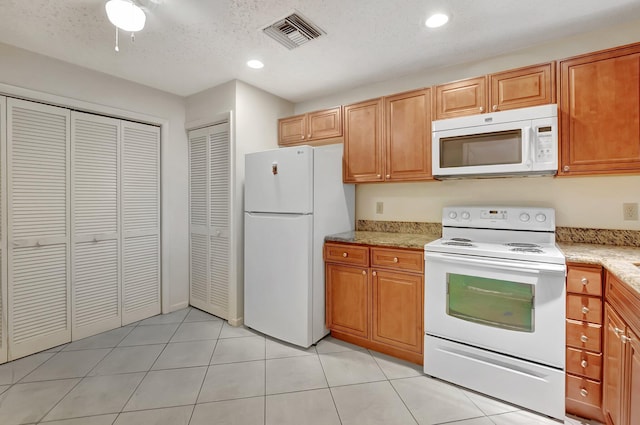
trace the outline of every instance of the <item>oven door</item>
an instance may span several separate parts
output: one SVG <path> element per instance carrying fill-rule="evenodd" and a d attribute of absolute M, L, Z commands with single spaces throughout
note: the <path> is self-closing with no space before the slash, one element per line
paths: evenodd
<path fill-rule="evenodd" d="M 566 268 L 564 264 L 550 264 L 441 253 L 425 252 L 425 333 L 429 335 L 564 369 L 565 359 L 565 280 Z"/>

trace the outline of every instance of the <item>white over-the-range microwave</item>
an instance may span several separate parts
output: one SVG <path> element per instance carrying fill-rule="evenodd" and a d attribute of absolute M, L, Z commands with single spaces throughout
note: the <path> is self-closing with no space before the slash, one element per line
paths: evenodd
<path fill-rule="evenodd" d="M 556 173 L 558 165 L 558 109 L 556 104 L 545 105 L 434 121 L 432 125 L 432 174 L 438 179 L 473 177 L 496 177 L 519 176 L 552 175 Z"/>

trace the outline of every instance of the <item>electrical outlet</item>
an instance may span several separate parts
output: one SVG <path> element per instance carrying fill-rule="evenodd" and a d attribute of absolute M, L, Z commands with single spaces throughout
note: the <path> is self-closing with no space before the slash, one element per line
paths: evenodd
<path fill-rule="evenodd" d="M 623 219 L 629 221 L 638 221 L 639 219 L 638 207 L 638 203 L 623 203 Z"/>
<path fill-rule="evenodd" d="M 376 214 L 383 214 L 383 202 L 376 202 Z M 637 214 L 637 209 L 636 211 L 636 216 Z"/>

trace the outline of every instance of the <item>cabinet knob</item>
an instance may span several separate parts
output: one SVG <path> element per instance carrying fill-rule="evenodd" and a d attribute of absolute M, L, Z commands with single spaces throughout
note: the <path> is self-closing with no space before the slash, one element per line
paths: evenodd
<path fill-rule="evenodd" d="M 623 334 L 624 334 L 624 330 L 619 328 L 615 327 L 613 331 L 614 331 L 615 334 L 619 336 Z"/>
<path fill-rule="evenodd" d="M 307 137 L 310 138 L 311 138 L 311 134 L 308 134 Z"/>
<path fill-rule="evenodd" d="M 580 364 L 581 364 L 582 369 L 583 368 L 586 368 L 588 365 L 588 363 L 586 359 L 583 359 Z"/>
<path fill-rule="evenodd" d="M 343 252 L 342 256 L 345 258 L 348 257 L 348 253 L 347 252 Z"/>
<path fill-rule="evenodd" d="M 362 273 L 364 275 L 368 274 L 367 273 L 366 270 L 363 270 Z"/>
<path fill-rule="evenodd" d="M 381 174 L 378 174 L 376 175 L 378 179 L 379 178 L 381 177 Z"/>
<path fill-rule="evenodd" d="M 581 310 L 584 315 L 588 314 L 590 310 L 587 306 L 583 306 Z"/>
<path fill-rule="evenodd" d="M 570 169 L 571 168 L 567 165 L 566 164 L 563 168 L 563 169 L 564 172 L 568 172 Z"/>
<path fill-rule="evenodd" d="M 588 341 L 588 337 L 585 335 L 581 335 L 580 340 L 584 343 L 586 343 Z"/>
<path fill-rule="evenodd" d="M 393 261 L 394 263 L 398 263 L 399 259 L 396 257 L 394 257 Z"/>
<path fill-rule="evenodd" d="M 582 285 L 586 286 L 589 282 L 589 281 L 586 277 L 582 277 L 581 280 Z"/>
<path fill-rule="evenodd" d="M 625 335 L 622 335 L 621 338 L 622 343 L 625 343 L 633 341 L 631 340 L 633 339 Z"/>
<path fill-rule="evenodd" d="M 377 272 L 375 271 L 373 271 L 372 274 L 373 276 L 377 276 Z"/>
<path fill-rule="evenodd" d="M 480 113 L 484 112 L 484 107 L 480 106 L 482 107 L 479 107 L 479 112 L 482 112 Z"/>
<path fill-rule="evenodd" d="M 493 105 L 492 109 L 494 110 L 492 111 L 497 111 L 498 110 L 498 106 L 497 105 Z"/>
<path fill-rule="evenodd" d="M 583 397 L 587 397 L 589 393 L 588 393 L 587 389 L 583 388 L 582 388 L 580 392 L 580 395 Z"/>
<path fill-rule="evenodd" d="M 305 138 L 304 134 L 303 136 L 302 134 L 301 139 L 304 140 Z"/>
<path fill-rule="evenodd" d="M 388 179 L 391 177 L 390 174 L 387 174 L 386 177 Z"/>

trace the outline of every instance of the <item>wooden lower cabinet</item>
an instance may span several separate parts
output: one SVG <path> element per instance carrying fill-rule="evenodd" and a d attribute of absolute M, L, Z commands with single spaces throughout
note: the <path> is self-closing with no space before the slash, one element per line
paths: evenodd
<path fill-rule="evenodd" d="M 421 352 L 422 348 L 423 296 L 423 276 L 382 270 L 372 270 L 373 301 L 372 316 L 372 340 L 382 343 L 400 347 L 415 352 Z"/>
<path fill-rule="evenodd" d="M 332 329 L 359 337 L 369 338 L 369 277 L 367 268 L 358 267 L 335 264 L 326 264 L 326 286 L 327 300 L 331 300 L 326 309 L 327 326 Z"/>
<path fill-rule="evenodd" d="M 326 310 L 327 326 L 334 337 L 419 364 L 423 364 L 423 299 L 424 283 L 423 250 L 379 248 L 337 243 L 326 243 L 324 250 L 326 277 Z M 353 261 L 354 246 L 359 253 L 363 248 L 367 250 L 366 260 L 360 260 L 360 267 L 346 261 Z"/>
<path fill-rule="evenodd" d="M 632 289 L 628 288 L 614 276 L 608 273 L 607 278 L 605 313 L 605 318 L 603 400 L 603 409 L 607 425 L 635 425 L 640 424 L 640 341 L 637 337 L 640 333 L 640 296 Z"/>

